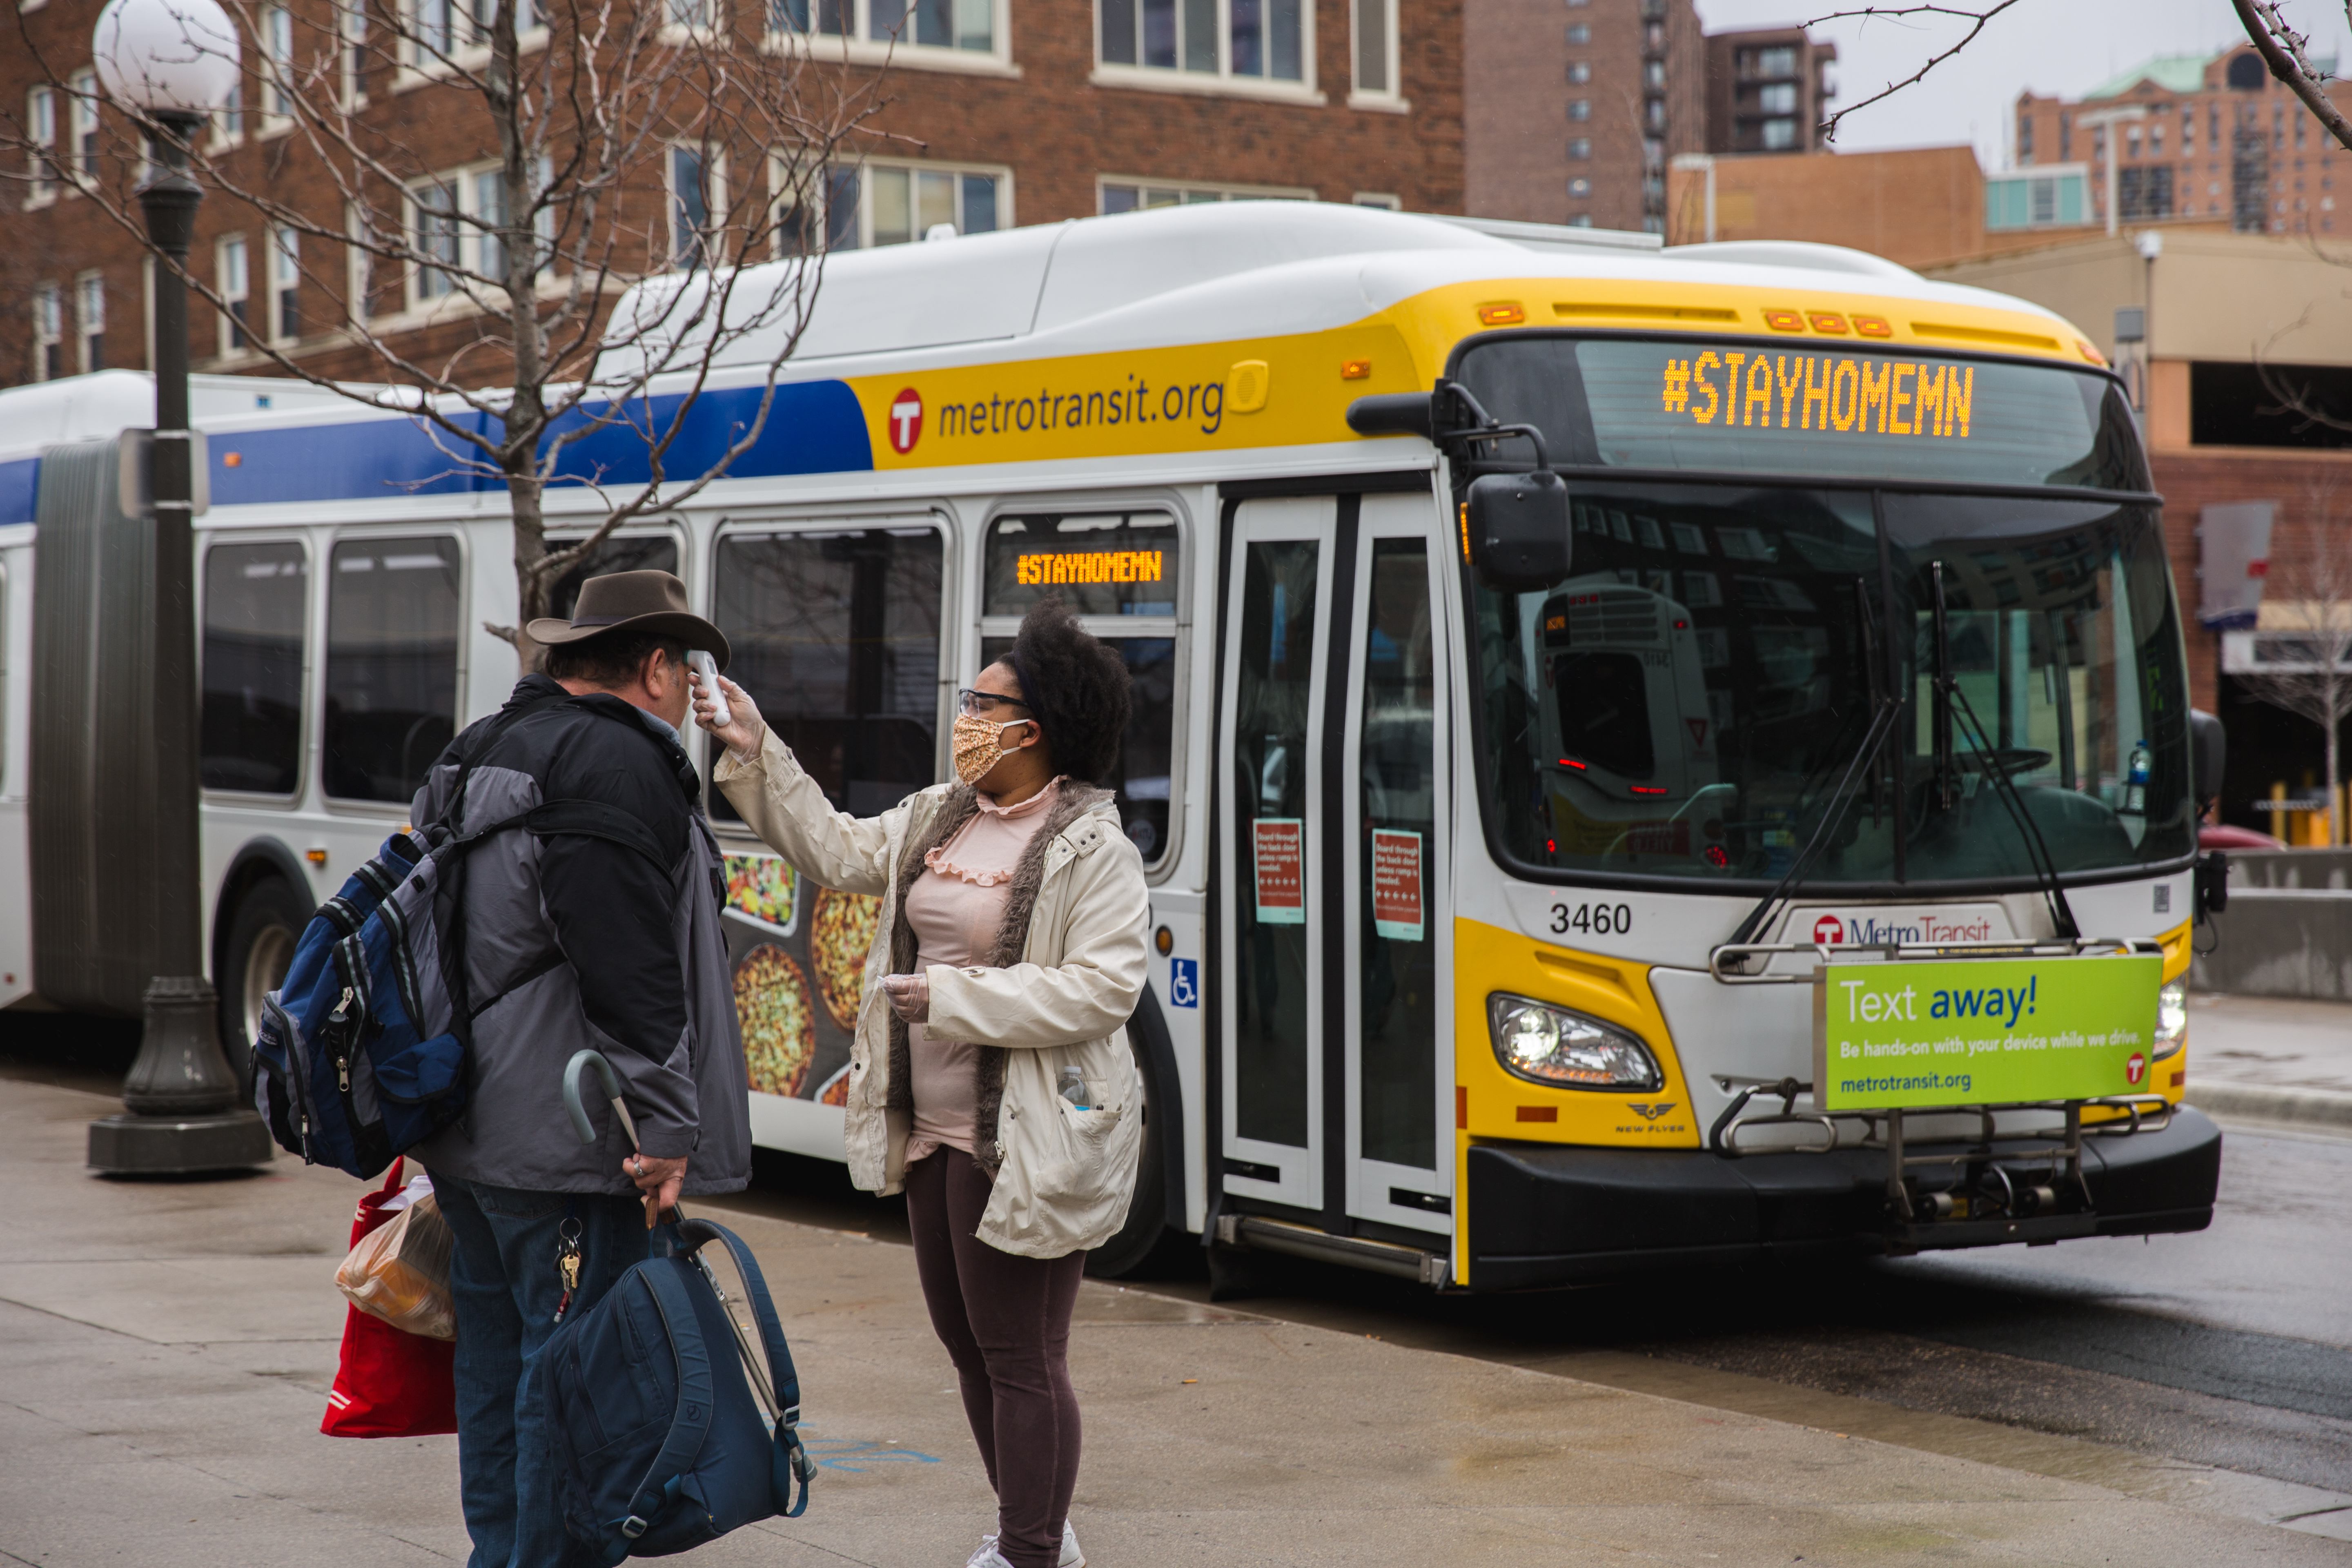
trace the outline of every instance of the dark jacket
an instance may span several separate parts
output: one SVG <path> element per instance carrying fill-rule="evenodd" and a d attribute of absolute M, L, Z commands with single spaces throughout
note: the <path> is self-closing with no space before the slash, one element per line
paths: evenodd
<path fill-rule="evenodd" d="M 740 1190 L 750 1179 L 749 1094 L 719 914 L 724 887 L 719 853 L 698 807 L 699 779 L 678 742 L 631 704 L 602 693 L 571 698 L 552 679 L 534 674 L 519 683 L 504 710 L 563 698 L 514 723 L 475 763 L 457 829 L 467 833 L 551 801 L 588 800 L 614 807 L 646 830 L 659 857 L 594 834 L 506 829 L 471 851 L 465 869 L 464 932 L 473 1021 L 473 1089 L 467 1117 L 417 1149 L 427 1169 L 491 1184 L 543 1191 L 631 1193 L 620 1167 L 629 1145 L 606 1108 L 591 1104 L 604 1137 L 595 1146 L 579 1143 L 560 1100 L 563 1067 L 584 1046 L 603 1050 L 621 1077 L 645 1154 L 688 1158 L 687 1194 Z M 439 821 L 458 774 L 457 763 L 488 719 L 464 731 L 431 769 L 411 808 L 419 826 Z"/>

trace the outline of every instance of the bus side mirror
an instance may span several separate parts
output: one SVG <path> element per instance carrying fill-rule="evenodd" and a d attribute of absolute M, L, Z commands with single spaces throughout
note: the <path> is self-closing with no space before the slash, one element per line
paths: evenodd
<path fill-rule="evenodd" d="M 2192 794 L 2200 812 L 2220 794 L 2226 766 L 2227 737 L 2221 722 L 2214 714 L 2192 709 L 2189 717 L 2191 751 Z"/>
<path fill-rule="evenodd" d="M 1433 395 L 1429 392 L 1369 395 L 1353 400 L 1345 415 L 1349 428 L 1359 435 L 1370 437 L 1410 435 L 1430 439 L 1433 431 Z"/>
<path fill-rule="evenodd" d="M 1547 590 L 1570 575 L 1572 550 L 1569 490 L 1559 476 L 1544 468 L 1525 473 L 1484 475 L 1473 480 L 1462 507 L 1462 523 L 1468 557 L 1483 583 L 1499 592 L 1523 593 Z"/>

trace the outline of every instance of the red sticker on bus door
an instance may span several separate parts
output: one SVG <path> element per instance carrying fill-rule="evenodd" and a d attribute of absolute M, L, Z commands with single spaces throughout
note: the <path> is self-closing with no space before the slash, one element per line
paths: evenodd
<path fill-rule="evenodd" d="M 1412 831 L 1377 829 L 1372 832 L 1372 909 L 1376 934 L 1381 938 L 1416 942 L 1424 940 L 1425 923 L 1423 900 L 1423 835 Z"/>
<path fill-rule="evenodd" d="M 1260 819 L 1253 822 L 1256 919 L 1263 924 L 1305 924 L 1302 819 Z"/>

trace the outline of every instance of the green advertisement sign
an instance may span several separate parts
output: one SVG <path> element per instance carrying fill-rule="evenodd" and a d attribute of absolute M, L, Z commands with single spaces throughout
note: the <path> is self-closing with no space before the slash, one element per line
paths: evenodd
<path fill-rule="evenodd" d="M 1824 963 L 1814 979 L 1816 1105 L 1823 1110 L 1909 1109 L 2087 1098 L 2148 1091 L 2162 959 L 2151 954 L 2080 957 Z"/>

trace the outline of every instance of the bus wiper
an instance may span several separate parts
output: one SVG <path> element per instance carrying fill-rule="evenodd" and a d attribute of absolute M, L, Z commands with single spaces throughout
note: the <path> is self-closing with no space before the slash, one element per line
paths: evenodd
<path fill-rule="evenodd" d="M 1942 561 L 1930 563 L 1935 648 L 1935 787 L 1939 809 L 1949 812 L 1955 804 L 1958 767 L 1953 742 L 1956 720 L 1964 720 L 1970 745 L 1976 750 L 1981 770 L 2023 839 L 2036 879 L 2051 910 L 2055 935 L 2070 939 L 2081 935 L 2048 846 L 1955 676 L 1950 655 Z"/>
<path fill-rule="evenodd" d="M 1882 695 L 1863 741 L 1825 806 L 1812 836 L 1770 892 L 1748 913 L 1728 940 L 1732 946 L 1749 942 L 1777 917 L 1792 889 L 1797 887 L 1841 820 L 1857 778 L 1875 773 L 1878 758 L 1895 731 L 1901 707 L 1890 697 Z"/>

